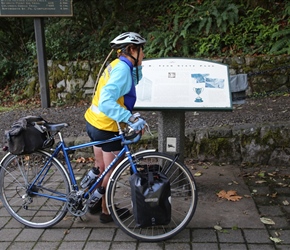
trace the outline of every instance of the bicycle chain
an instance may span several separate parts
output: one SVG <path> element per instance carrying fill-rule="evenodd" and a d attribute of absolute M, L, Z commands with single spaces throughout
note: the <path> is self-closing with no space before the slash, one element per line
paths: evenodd
<path fill-rule="evenodd" d="M 74 215 L 79 217 L 87 213 L 88 209 L 88 199 L 84 198 L 83 195 L 83 191 L 73 191 L 69 193 L 67 197 L 67 203 L 66 205 L 69 212 Z"/>

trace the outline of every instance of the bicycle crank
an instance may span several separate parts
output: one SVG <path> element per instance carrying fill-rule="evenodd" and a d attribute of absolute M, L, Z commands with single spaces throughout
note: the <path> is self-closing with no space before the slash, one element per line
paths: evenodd
<path fill-rule="evenodd" d="M 86 200 L 83 196 L 83 191 L 73 191 L 67 195 L 67 203 L 66 205 L 69 212 L 74 215 L 79 217 L 80 216 L 84 215 L 88 211 L 87 198 Z"/>

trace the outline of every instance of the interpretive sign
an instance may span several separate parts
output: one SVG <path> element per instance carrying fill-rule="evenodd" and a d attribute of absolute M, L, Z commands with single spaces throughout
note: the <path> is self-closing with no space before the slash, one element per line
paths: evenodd
<path fill-rule="evenodd" d="M 9 17 L 25 17 L 25 16 L 29 17 L 62 16 L 73 16 L 72 9 L 72 0 L 0 0 L 0 16 Z"/>
<path fill-rule="evenodd" d="M 180 110 L 198 110 L 202 109 L 217 110 L 221 110 L 232 109 L 231 93 L 229 83 L 229 74 L 227 65 L 208 61 L 191 59 L 175 58 L 144 60 L 142 64 L 143 77 L 140 81 L 136 88 L 137 96 L 137 101 L 135 105 L 135 109 L 146 110 L 179 109 Z"/>

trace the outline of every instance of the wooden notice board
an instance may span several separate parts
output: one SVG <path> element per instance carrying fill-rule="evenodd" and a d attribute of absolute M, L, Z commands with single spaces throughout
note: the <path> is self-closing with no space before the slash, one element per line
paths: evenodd
<path fill-rule="evenodd" d="M 0 17 L 39 17 L 52 16 L 50 17 L 57 16 L 73 16 L 72 9 L 72 0 L 0 0 Z"/>

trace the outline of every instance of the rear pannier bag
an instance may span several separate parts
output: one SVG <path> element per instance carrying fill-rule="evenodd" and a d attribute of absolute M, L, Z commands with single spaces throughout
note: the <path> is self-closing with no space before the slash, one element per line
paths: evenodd
<path fill-rule="evenodd" d="M 136 222 L 136 226 L 141 228 L 160 225 L 166 225 L 170 223 L 171 219 L 171 195 L 170 182 L 164 174 L 160 172 L 153 172 L 149 171 L 144 173 L 140 172 L 131 175 L 130 179 L 131 193 L 133 208 L 133 214 Z"/>
<path fill-rule="evenodd" d="M 44 131 L 41 125 L 46 122 L 42 117 L 38 116 L 29 116 L 18 119 L 20 120 L 13 123 L 10 130 L 5 131 L 5 138 L 8 144 L 8 150 L 13 154 L 18 155 L 25 154 L 29 154 L 36 151 L 36 150 L 41 149 L 52 146 L 54 142 L 54 140 L 50 138 L 50 134 L 46 131 Z"/>

